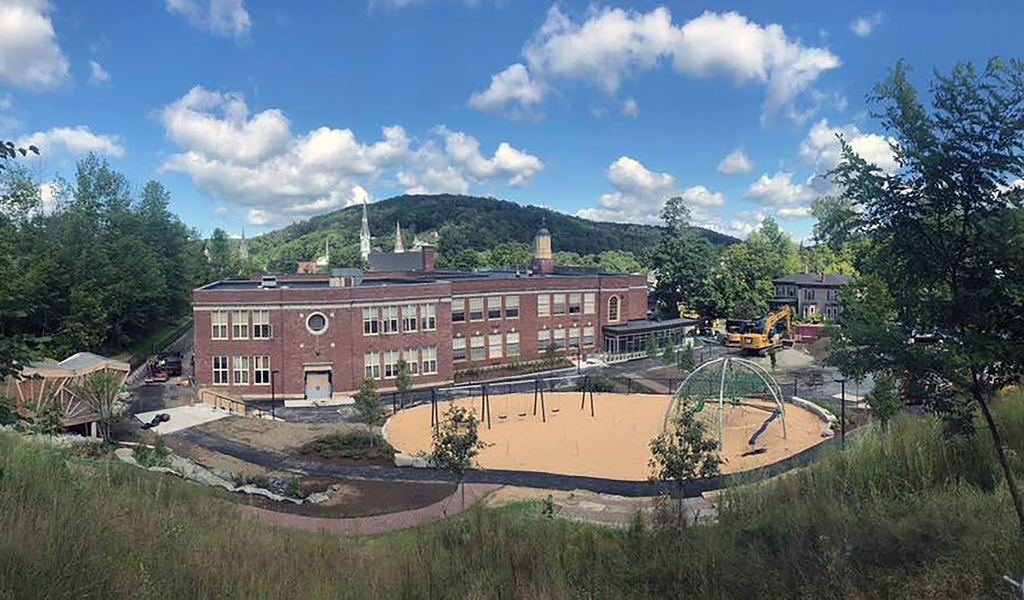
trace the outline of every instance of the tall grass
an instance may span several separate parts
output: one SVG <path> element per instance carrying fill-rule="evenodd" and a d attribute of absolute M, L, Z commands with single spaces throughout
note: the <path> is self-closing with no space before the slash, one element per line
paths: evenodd
<path fill-rule="evenodd" d="M 1013 509 L 983 430 L 973 441 L 954 444 L 944 441 L 937 423 L 907 419 L 896 422 L 888 433 L 869 433 L 849 441 L 845 453 L 830 452 L 810 468 L 725 495 L 718 523 L 673 532 L 638 527 L 623 531 L 541 517 L 538 507 L 497 510 L 477 507 L 455 518 L 414 529 L 364 539 L 274 529 L 242 517 L 198 486 L 116 465 L 69 460 L 65 453 L 0 434 L 0 597 L 190 597 L 289 598 L 400 597 L 416 598 L 621 597 L 809 597 L 1010 597 L 999 576 L 1024 569 L 1024 547 L 1017 535 Z M 1004 434 L 1019 455 L 1024 443 L 1024 407 L 1017 397 L 995 406 Z"/>

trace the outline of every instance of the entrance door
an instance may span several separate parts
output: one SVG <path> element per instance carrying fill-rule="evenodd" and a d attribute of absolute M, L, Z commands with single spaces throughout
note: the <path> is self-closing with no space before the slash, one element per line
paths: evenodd
<path fill-rule="evenodd" d="M 332 390 L 329 371 L 313 371 L 305 373 L 305 397 L 309 400 L 325 400 L 330 399 Z"/>

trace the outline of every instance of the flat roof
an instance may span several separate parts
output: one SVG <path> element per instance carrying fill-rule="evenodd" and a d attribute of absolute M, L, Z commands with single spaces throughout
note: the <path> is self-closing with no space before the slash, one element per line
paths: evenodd
<path fill-rule="evenodd" d="M 693 326 L 697 324 L 698 320 L 678 318 L 659 321 L 640 320 L 630 321 L 628 323 L 620 325 L 606 325 L 602 328 L 604 332 L 618 335 L 654 332 L 688 326 Z"/>

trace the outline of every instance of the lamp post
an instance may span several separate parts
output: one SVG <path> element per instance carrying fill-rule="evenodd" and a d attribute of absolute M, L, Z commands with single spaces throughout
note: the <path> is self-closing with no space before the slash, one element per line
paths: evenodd
<path fill-rule="evenodd" d="M 846 379 L 844 378 L 834 380 L 834 381 L 841 384 L 841 450 L 845 449 L 845 406 L 846 402 L 845 395 L 845 385 Z"/>

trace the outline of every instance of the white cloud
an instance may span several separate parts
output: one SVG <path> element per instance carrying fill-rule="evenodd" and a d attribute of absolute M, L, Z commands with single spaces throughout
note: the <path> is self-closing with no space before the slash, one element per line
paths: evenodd
<path fill-rule="evenodd" d="M 784 207 L 777 210 L 777 215 L 783 219 L 791 220 L 802 218 L 809 216 L 809 207 Z"/>
<path fill-rule="evenodd" d="M 780 209 L 787 208 L 791 209 L 806 206 L 818 195 L 809 185 L 792 182 L 793 172 L 777 172 L 773 177 L 763 173 L 760 178 L 749 186 L 743 197 L 769 208 Z"/>
<path fill-rule="evenodd" d="M 21 138 L 15 143 L 19 146 L 35 145 L 43 154 L 57 150 L 61 148 L 70 154 L 78 156 L 92 152 L 113 157 L 123 157 L 125 152 L 118 135 L 93 134 L 88 126 L 78 126 L 76 127 L 56 127 L 43 132 L 37 132 Z"/>
<path fill-rule="evenodd" d="M 682 192 L 680 196 L 688 206 L 699 206 L 703 207 L 720 206 L 724 204 L 724 196 L 719 192 L 711 192 L 701 185 L 698 185 L 687 189 Z"/>
<path fill-rule="evenodd" d="M 522 52 L 527 64 L 517 63 L 493 77 L 490 88 L 471 97 L 471 106 L 494 112 L 518 101 L 512 112 L 537 105 L 554 82 L 560 79 L 590 82 L 610 94 L 615 94 L 626 80 L 670 62 L 677 73 L 698 77 L 726 75 L 739 84 L 754 80 L 767 88 L 762 119 L 784 107 L 791 116 L 798 115 L 791 103 L 823 72 L 840 66 L 840 59 L 824 48 L 804 46 L 800 41 L 789 39 L 780 25 L 761 26 L 734 12 L 724 13 L 705 12 L 698 17 L 678 25 L 673 24 L 670 12 L 664 6 L 646 13 L 618 8 L 591 8 L 583 22 L 575 22 L 555 4 L 549 9 L 546 21 L 525 45 Z M 529 89 L 528 106 L 511 91 Z"/>
<path fill-rule="evenodd" d="M 753 170 L 753 165 L 743 148 L 738 148 L 723 159 L 719 164 L 717 169 L 720 173 L 728 175 L 747 173 Z"/>
<path fill-rule="evenodd" d="M 640 112 L 638 102 L 632 97 L 625 100 L 622 105 L 621 111 L 623 115 L 635 118 L 639 116 Z"/>
<path fill-rule="evenodd" d="M 5 0 L 0 6 L 0 81 L 16 87 L 36 92 L 50 90 L 64 83 L 68 78 L 69 64 L 60 47 L 49 14 L 52 6 L 45 0 Z"/>
<path fill-rule="evenodd" d="M 165 0 L 166 7 L 169 12 L 179 14 L 187 18 L 192 25 L 226 37 L 242 38 L 247 35 L 251 26 L 251 18 L 244 6 L 244 0 Z"/>
<path fill-rule="evenodd" d="M 253 225 L 280 224 L 362 202 L 369 197 L 364 185 L 369 182 L 402 186 L 416 193 L 468 193 L 471 184 L 497 183 L 515 187 L 527 185 L 544 166 L 540 159 L 501 141 L 492 156 L 483 156 L 477 138 L 442 127 L 434 129 L 429 139 L 414 150 L 411 139 L 400 125 L 383 127 L 381 140 L 371 143 L 360 142 L 351 130 L 322 126 L 303 134 L 293 133 L 290 122 L 283 112 L 274 108 L 252 113 L 241 94 L 216 92 L 198 86 L 157 113 L 169 139 L 182 150 L 168 157 L 161 169 L 188 174 L 199 189 L 218 200 L 246 207 L 246 220 Z"/>
<path fill-rule="evenodd" d="M 103 68 L 100 63 L 94 60 L 89 60 L 90 68 L 90 81 L 95 84 L 102 84 L 110 81 L 110 75 Z"/>
<path fill-rule="evenodd" d="M 229 208 L 222 206 L 217 207 L 213 210 L 213 214 L 221 217 L 229 215 Z"/>
<path fill-rule="evenodd" d="M 812 127 L 807 136 L 800 144 L 800 159 L 806 164 L 815 166 L 816 171 L 820 174 L 830 171 L 838 165 L 841 159 L 841 146 L 837 136 L 841 135 L 860 157 L 890 173 L 898 170 L 898 164 L 890 145 L 896 141 L 892 138 L 874 134 L 863 133 L 856 125 L 850 124 L 840 127 L 830 127 L 826 119 L 822 119 Z"/>
<path fill-rule="evenodd" d="M 519 63 L 515 63 L 496 75 L 492 76 L 490 85 L 485 91 L 472 94 L 468 102 L 469 106 L 487 112 L 507 115 L 512 118 L 520 118 L 533 115 L 535 107 L 542 99 L 545 93 L 544 85 L 532 79 L 526 67 Z"/>
<path fill-rule="evenodd" d="M 858 18 L 852 22 L 850 26 L 853 33 L 860 37 L 869 37 L 875 28 L 882 23 L 884 18 L 881 12 L 871 15 Z"/>

